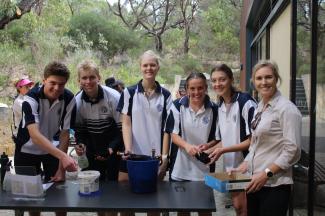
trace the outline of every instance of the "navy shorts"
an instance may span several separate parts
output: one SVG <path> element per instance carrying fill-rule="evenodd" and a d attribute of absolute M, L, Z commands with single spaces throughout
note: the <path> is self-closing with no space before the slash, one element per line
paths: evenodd
<path fill-rule="evenodd" d="M 36 174 L 44 174 L 44 181 L 46 182 L 48 181 L 54 176 L 58 169 L 59 164 L 59 160 L 51 155 L 50 154 L 42 155 L 38 155 L 20 152 L 16 151 L 14 157 L 14 165 L 23 167 L 24 166 L 35 167 L 36 171 Z M 19 174 L 19 169 L 16 169 L 16 173 Z M 43 170 L 41 168 L 42 166 Z"/>

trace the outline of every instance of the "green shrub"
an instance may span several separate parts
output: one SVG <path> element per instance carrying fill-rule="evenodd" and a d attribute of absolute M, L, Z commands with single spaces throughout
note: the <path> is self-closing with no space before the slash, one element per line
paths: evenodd
<path fill-rule="evenodd" d="M 137 39 L 135 33 L 128 30 L 122 27 L 117 23 L 109 20 L 105 18 L 101 15 L 95 12 L 90 13 L 84 13 L 77 15 L 73 16 L 70 23 L 70 29 L 68 35 L 80 45 L 80 48 L 84 48 L 84 41 L 92 41 L 91 47 L 104 53 L 106 56 L 111 57 L 117 54 L 125 51 L 129 48 L 135 47 Z"/>

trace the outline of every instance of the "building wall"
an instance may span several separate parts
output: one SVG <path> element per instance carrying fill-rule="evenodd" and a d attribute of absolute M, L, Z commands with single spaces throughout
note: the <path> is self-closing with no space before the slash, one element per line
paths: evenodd
<path fill-rule="evenodd" d="M 250 1 L 243 1 L 243 7 L 241 16 L 240 41 L 240 60 L 241 64 L 240 79 L 240 89 L 245 90 L 246 90 L 246 67 L 247 69 L 246 60 L 246 21 L 248 10 L 248 6 L 249 8 Z"/>
<path fill-rule="evenodd" d="M 279 72 L 282 79 L 281 86 L 280 84 L 279 89 L 282 94 L 288 98 L 290 97 L 290 75 L 291 77 L 290 68 L 290 62 L 291 56 L 290 52 L 291 42 L 291 5 L 289 4 L 283 12 L 278 18 L 271 26 L 270 31 L 270 59 L 276 61 L 279 67 Z"/>

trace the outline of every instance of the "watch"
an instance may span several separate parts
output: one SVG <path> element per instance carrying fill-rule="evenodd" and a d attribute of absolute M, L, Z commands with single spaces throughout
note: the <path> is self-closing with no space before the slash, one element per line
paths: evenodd
<path fill-rule="evenodd" d="M 266 168 L 264 171 L 266 174 L 268 178 L 274 177 L 273 176 L 274 174 L 273 173 L 269 168 Z"/>

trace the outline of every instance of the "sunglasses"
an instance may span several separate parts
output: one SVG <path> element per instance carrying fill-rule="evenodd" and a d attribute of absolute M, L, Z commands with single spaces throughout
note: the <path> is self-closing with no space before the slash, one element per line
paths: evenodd
<path fill-rule="evenodd" d="M 259 123 L 260 123 L 262 114 L 262 111 L 261 111 L 256 114 L 254 119 L 251 124 L 251 128 L 254 130 L 255 130 Z"/>

